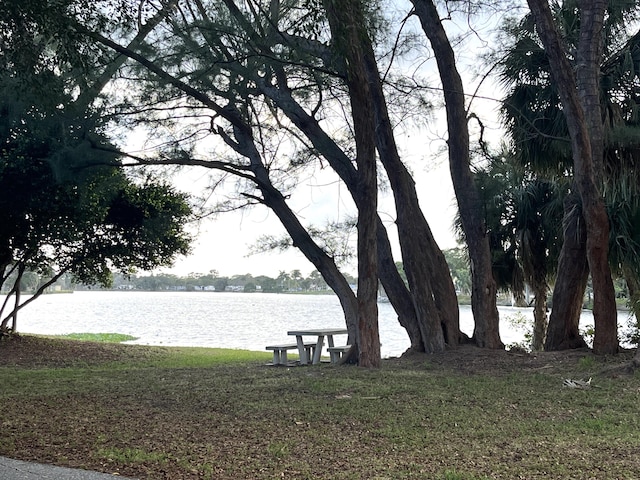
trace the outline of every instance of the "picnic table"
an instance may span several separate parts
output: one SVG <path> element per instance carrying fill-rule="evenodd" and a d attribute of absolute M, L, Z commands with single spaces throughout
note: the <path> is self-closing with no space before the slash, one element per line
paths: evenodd
<path fill-rule="evenodd" d="M 328 347 L 334 347 L 333 335 L 344 335 L 348 334 L 347 328 L 321 328 L 319 329 L 309 329 L 295 330 L 287 331 L 288 335 L 296 336 L 296 340 L 298 348 L 301 364 L 308 364 L 309 362 L 308 350 L 305 346 L 305 343 L 303 337 L 308 336 L 313 336 L 317 337 L 316 346 L 313 352 L 312 364 L 318 364 L 320 361 L 321 354 L 324 343 L 324 338 L 327 337 Z"/>

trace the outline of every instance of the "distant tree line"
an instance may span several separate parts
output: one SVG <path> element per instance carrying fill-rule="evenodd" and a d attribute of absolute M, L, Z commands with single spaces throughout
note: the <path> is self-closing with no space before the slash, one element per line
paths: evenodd
<path fill-rule="evenodd" d="M 96 290 L 179 291 L 213 291 L 217 292 L 228 291 L 251 292 L 296 292 L 331 291 L 319 273 L 315 270 L 305 277 L 296 269 L 289 272 L 282 271 L 275 277 L 270 277 L 265 275 L 237 274 L 230 276 L 221 276 L 216 270 L 212 270 L 208 273 L 191 273 L 185 276 L 168 273 L 144 273 L 127 275 L 117 272 L 112 274 L 110 280 L 106 285 L 98 283 L 85 284 L 81 283 L 76 283 L 71 275 L 63 275 L 49 285 L 50 280 L 49 276 L 30 271 L 24 273 L 20 281 L 20 291 L 25 294 L 32 294 L 36 292 L 44 285 L 48 285 L 44 293 Z M 7 294 L 14 283 L 8 283 L 0 289 L 1 294 Z M 351 276 L 347 275 L 351 283 L 355 284 L 357 280 Z"/>
<path fill-rule="evenodd" d="M 64 275 L 51 285 L 49 292 L 61 291 L 107 289 L 113 290 L 172 291 L 243 291 L 282 292 L 323 291 L 331 289 L 316 269 L 305 277 L 298 268 L 287 272 L 283 270 L 274 277 L 263 275 L 254 276 L 250 273 L 222 276 L 214 269 L 206 273 L 191 273 L 185 276 L 168 273 L 144 273 L 127 275 L 117 272 L 113 273 L 108 285 L 75 283 L 71 275 Z M 464 248 L 458 247 L 443 251 L 449 266 L 457 293 L 464 296 L 469 296 L 471 292 L 471 277 L 468 256 Z M 49 276 L 27 270 L 23 275 L 20 284 L 20 290 L 24 293 L 33 293 L 49 281 Z M 357 278 L 345 272 L 344 276 L 350 285 L 356 286 Z M 407 282 L 402 262 L 396 262 L 396 266 L 403 280 Z M 7 293 L 4 285 L 0 293 Z"/>
<path fill-rule="evenodd" d="M 221 292 L 225 291 L 278 293 L 293 292 L 327 292 L 331 290 L 316 269 L 305 277 L 298 268 L 289 272 L 282 271 L 275 277 L 263 275 L 254 276 L 248 273 L 229 276 L 221 276 L 216 270 L 212 270 L 207 273 L 194 273 L 184 276 L 168 273 L 133 275 L 114 274 L 111 290 L 164 291 L 198 291 Z M 90 290 L 104 287 L 90 285 L 77 285 L 74 290 Z M 351 283 L 355 285 L 356 279 L 347 275 Z"/>

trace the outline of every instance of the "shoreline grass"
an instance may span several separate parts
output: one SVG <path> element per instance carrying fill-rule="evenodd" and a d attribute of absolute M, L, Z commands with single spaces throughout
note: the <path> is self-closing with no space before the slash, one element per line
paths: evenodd
<path fill-rule="evenodd" d="M 588 353 L 520 355 L 467 348 L 437 356 L 423 355 L 383 361 L 382 369 L 370 370 L 349 366 L 267 367 L 271 353 L 202 348 L 154 347 L 63 340 L 26 338 L 34 363 L 12 361 L 10 344 L 0 344 L 0 398 L 5 406 L 0 414 L 0 455 L 98 470 L 145 479 L 275 479 L 445 479 L 449 480 L 594 478 L 603 479 L 639 478 L 640 460 L 636 454 L 640 446 L 640 376 L 623 374 L 614 367 L 625 359 L 595 357 Z M 48 364 L 35 362 L 38 355 L 84 347 L 86 359 Z M 591 390 L 576 390 L 561 387 L 563 378 L 593 378 Z"/>
<path fill-rule="evenodd" d="M 114 343 L 121 343 L 127 341 L 137 340 L 139 337 L 117 333 L 69 333 L 71 334 L 57 335 L 52 335 L 51 338 L 64 338 L 73 340 L 88 341 Z"/>

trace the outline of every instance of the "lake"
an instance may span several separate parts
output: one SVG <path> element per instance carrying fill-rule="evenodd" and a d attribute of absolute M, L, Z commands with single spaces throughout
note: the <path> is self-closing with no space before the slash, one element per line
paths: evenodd
<path fill-rule="evenodd" d="M 294 340 L 285 333 L 295 328 L 327 328 L 344 326 L 344 319 L 337 297 L 333 295 L 313 295 L 221 292 L 143 292 L 83 291 L 70 294 L 54 294 L 44 295 L 20 311 L 18 318 L 18 331 L 24 333 L 51 334 L 86 333 L 121 333 L 137 337 L 132 343 L 151 345 L 216 347 L 263 351 L 266 345 L 276 343 L 290 343 Z M 409 347 L 409 340 L 389 303 L 379 303 L 379 322 L 382 356 L 386 357 L 399 356 Z M 532 319 L 532 308 L 499 307 L 501 319 L 501 338 L 505 344 L 523 341 L 524 331 L 509 324 L 508 318 L 520 313 Z M 461 330 L 470 335 L 473 330 L 473 319 L 470 306 L 460 306 Z M 594 323 L 590 312 L 584 311 L 582 324 Z"/>

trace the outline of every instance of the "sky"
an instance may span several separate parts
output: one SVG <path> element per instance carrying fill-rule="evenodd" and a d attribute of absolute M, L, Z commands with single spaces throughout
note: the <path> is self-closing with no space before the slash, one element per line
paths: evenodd
<path fill-rule="evenodd" d="M 222 277 L 248 273 L 276 277 L 280 271 L 300 270 L 303 275 L 308 275 L 315 267 L 296 249 L 283 253 L 274 252 L 248 255 L 248 251 L 261 235 L 281 235 L 285 233 L 276 216 L 262 205 L 249 210 L 220 214 L 217 218 L 203 221 L 198 225 L 192 255 L 177 260 L 173 267 L 156 270 L 185 276 L 191 273 L 206 273 L 215 269 Z M 452 223 L 457 210 L 446 154 L 446 120 L 441 109 L 431 115 L 423 125 L 397 131 L 396 138 L 403 160 L 413 174 L 423 212 L 441 249 L 453 248 L 457 245 L 452 230 Z M 355 214 L 355 209 L 346 188 L 328 168 L 320 173 L 301 181 L 288 202 L 293 211 L 299 215 L 303 224 L 320 227 L 328 221 L 342 218 L 347 213 Z M 487 81 L 477 93 L 480 97 L 473 100 L 473 109 L 485 122 L 486 136 L 495 143 L 500 137 L 501 131 L 496 120 L 497 103 L 489 98 L 500 96 L 495 86 Z M 459 68 L 464 68 L 466 93 L 474 93 L 477 79 L 481 77 L 482 62 L 478 62 L 477 51 L 470 49 L 458 51 Z M 401 261 L 394 224 L 395 214 L 391 192 L 380 192 L 378 212 L 386 226 L 394 248 L 394 255 L 397 261 Z M 180 189 L 197 191 L 206 183 L 206 170 L 196 168 L 178 178 L 177 185 Z M 433 85 L 438 85 L 437 72 L 432 64 L 428 73 L 433 80 Z M 415 60 L 423 69 L 427 68 L 419 54 Z M 344 267 L 351 274 L 356 273 L 356 265 Z M 496 18 L 488 23 L 496 24 Z M 467 25 L 460 27 L 466 31 Z"/>
<path fill-rule="evenodd" d="M 177 260 L 173 267 L 155 270 L 183 276 L 193 273 L 206 273 L 215 269 L 221 277 L 250 273 L 254 276 L 262 275 L 277 277 L 280 271 L 290 272 L 297 269 L 306 276 L 316 268 L 295 248 L 284 253 L 273 252 L 248 255 L 249 250 L 261 235 L 282 235 L 286 233 L 276 216 L 263 206 L 257 206 L 249 210 L 219 214 L 215 219 L 205 220 L 198 226 L 192 254 Z M 457 244 L 452 227 L 457 208 L 445 147 L 446 121 L 442 118 L 434 118 L 428 131 L 419 130 L 411 134 L 397 133 L 396 138 L 403 160 L 413 174 L 421 207 L 440 249 L 455 248 Z M 337 176 L 328 168 L 316 176 L 302 180 L 288 202 L 293 211 L 298 215 L 304 225 L 312 224 L 319 227 L 348 213 L 355 215 L 355 210 L 347 189 L 337 180 Z M 380 192 L 378 212 L 389 233 L 396 261 L 402 261 L 394 224 L 395 214 L 391 192 Z M 485 135 L 495 143 L 500 139 L 501 130 L 495 121 L 491 122 L 489 118 L 495 118 L 496 102 L 486 101 L 475 108 L 487 115 Z M 206 169 L 195 168 L 176 183 L 179 188 L 198 191 L 198 185 L 206 184 Z M 344 267 L 345 272 L 355 275 L 357 268 L 355 264 Z"/>
<path fill-rule="evenodd" d="M 193 230 L 196 236 L 191 255 L 178 259 L 173 267 L 160 269 L 155 271 L 185 275 L 192 273 L 207 273 L 214 269 L 222 276 L 250 273 L 254 276 L 263 275 L 276 277 L 281 270 L 288 272 L 297 269 L 307 276 L 315 267 L 295 248 L 283 253 L 273 252 L 248 255 L 249 250 L 259 237 L 266 234 L 279 236 L 286 233 L 276 216 L 263 206 L 256 206 L 249 210 L 219 214 L 215 219 L 204 220 Z M 456 211 L 454 194 L 446 158 L 427 152 L 428 156 L 409 152 L 405 156 L 413 171 L 421 206 L 438 244 L 443 249 L 456 247 L 452 224 Z M 328 171 L 316 177 L 303 180 L 291 197 L 289 203 L 305 225 L 311 223 L 318 226 L 345 214 L 356 212 L 346 188 L 337 181 L 333 173 Z M 381 192 L 378 211 L 392 238 L 396 260 L 401 261 L 394 225 L 395 214 L 391 192 Z M 202 169 L 194 169 L 177 182 L 178 188 L 203 183 L 206 172 Z M 353 265 L 345 267 L 347 272 L 354 274 L 357 266 Z M 425 152 L 424 146 L 414 151 Z"/>

